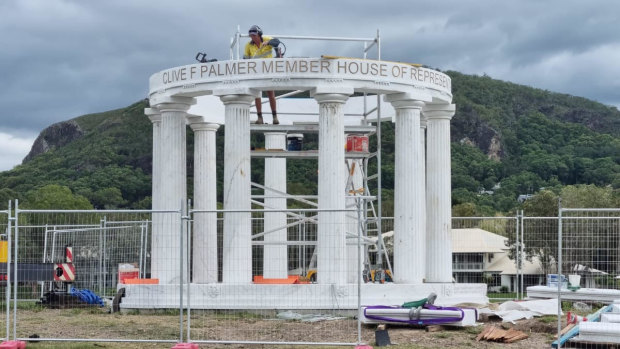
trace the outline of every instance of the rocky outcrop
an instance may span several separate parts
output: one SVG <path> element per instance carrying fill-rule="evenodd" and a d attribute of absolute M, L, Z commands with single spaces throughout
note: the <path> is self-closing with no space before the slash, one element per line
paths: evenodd
<path fill-rule="evenodd" d="M 451 123 L 451 139 L 452 141 L 477 147 L 485 153 L 491 159 L 500 162 L 504 155 L 504 150 L 501 141 L 501 135 L 495 128 L 491 126 L 484 120 L 480 116 L 471 106 L 466 104 L 460 107 L 456 114 Z"/>
<path fill-rule="evenodd" d="M 73 120 L 66 121 L 54 124 L 48 127 L 41 132 L 35 141 L 29 153 L 21 163 L 25 163 L 31 160 L 36 156 L 65 145 L 77 139 L 81 138 L 84 134 L 78 123 Z"/>

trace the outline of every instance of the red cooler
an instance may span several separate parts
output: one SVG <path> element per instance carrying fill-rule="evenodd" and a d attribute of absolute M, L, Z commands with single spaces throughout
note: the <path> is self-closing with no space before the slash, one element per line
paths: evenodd
<path fill-rule="evenodd" d="M 347 152 L 369 152 L 369 139 L 367 135 L 353 134 L 348 134 L 347 137 Z"/>

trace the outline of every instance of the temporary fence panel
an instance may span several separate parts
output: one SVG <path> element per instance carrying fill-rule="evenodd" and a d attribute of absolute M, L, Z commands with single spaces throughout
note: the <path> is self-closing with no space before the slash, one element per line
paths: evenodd
<path fill-rule="evenodd" d="M 518 217 L 453 217 L 452 222 L 451 238 L 453 279 L 458 283 L 487 283 L 487 294 L 490 299 L 495 301 L 519 298 L 521 274 L 521 255 L 518 241 L 519 223 Z"/>
<path fill-rule="evenodd" d="M 16 223 L 14 229 L 18 278 L 12 298 L 17 305 L 15 339 L 26 339 L 35 332 L 43 340 L 88 341 L 141 341 L 174 343 L 180 339 L 179 305 L 181 253 L 187 258 L 187 251 L 181 249 L 180 238 L 186 233 L 182 228 L 181 211 L 146 211 L 114 210 L 102 211 L 22 210 L 16 209 Z M 133 310 L 119 318 L 108 314 L 112 307 L 122 301 L 120 289 L 125 288 L 131 279 L 154 279 L 161 284 L 172 284 L 170 298 L 172 311 L 168 310 L 145 317 L 141 317 L 138 310 Z M 131 297 L 149 303 L 154 293 L 138 294 L 143 290 L 132 290 Z M 130 331 L 122 324 L 127 321 L 144 324 L 139 331 Z M 35 314 L 49 308 L 56 309 L 53 316 L 43 318 Z M 153 256 L 158 253 L 158 263 L 154 263 Z"/>
<path fill-rule="evenodd" d="M 0 273 L 0 333 L 2 333 L 4 339 L 8 340 L 10 332 L 10 319 L 9 317 L 10 313 L 9 309 L 10 305 L 10 285 L 7 281 L 9 276 L 9 270 L 5 266 L 5 271 Z M 7 267 L 9 265 L 9 241 L 11 232 L 10 211 L 6 210 L 0 212 L 0 263 L 4 263 Z"/>
<path fill-rule="evenodd" d="M 558 334 L 566 324 L 568 311 L 573 315 L 582 316 L 593 313 L 620 299 L 620 209 L 561 209 L 559 211 L 558 233 L 560 236 L 559 273 L 563 276 L 555 279 L 562 282 L 554 284 L 557 296 L 561 301 L 558 310 Z M 562 345 L 566 348 L 578 347 L 583 348 L 601 347 L 599 342 L 604 341 L 603 345 L 620 341 L 620 330 L 617 323 L 612 323 L 606 314 L 591 324 L 580 329 L 579 334 Z"/>
<path fill-rule="evenodd" d="M 524 277 L 522 289 L 526 297 L 528 287 L 533 286 L 545 286 L 554 283 L 555 279 L 548 277 L 548 276 L 557 274 L 558 242 L 558 217 L 523 217 L 524 273 Z"/>
<path fill-rule="evenodd" d="M 361 329 L 357 317 L 363 256 L 361 250 L 358 257 L 357 235 L 362 231 L 357 211 L 301 210 L 249 212 L 218 211 L 217 237 L 218 257 L 217 261 L 218 279 L 214 282 L 199 283 L 195 280 L 186 288 L 190 310 L 189 339 L 196 343 L 319 344 L 358 344 Z M 205 265 L 199 258 L 208 258 L 208 255 L 193 252 L 192 266 Z M 192 216 L 195 224 L 205 214 L 216 215 L 214 211 L 193 211 Z M 199 234 L 210 234 L 197 226 L 193 230 L 193 241 L 200 240 Z M 227 220 L 226 215 L 233 215 L 233 220 Z"/>

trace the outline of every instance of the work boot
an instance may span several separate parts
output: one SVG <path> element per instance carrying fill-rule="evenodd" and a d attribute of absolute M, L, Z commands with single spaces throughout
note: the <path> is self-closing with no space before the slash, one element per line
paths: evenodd
<path fill-rule="evenodd" d="M 278 125 L 279 123 L 279 122 L 276 112 L 274 112 L 272 113 L 273 119 L 273 123 L 274 125 Z"/>
<path fill-rule="evenodd" d="M 257 120 L 256 120 L 255 124 L 264 124 L 264 122 L 262 116 L 258 116 Z"/>

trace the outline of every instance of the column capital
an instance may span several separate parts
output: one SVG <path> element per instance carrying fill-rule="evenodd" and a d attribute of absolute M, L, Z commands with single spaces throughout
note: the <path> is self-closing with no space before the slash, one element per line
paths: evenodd
<path fill-rule="evenodd" d="M 427 104 L 422 111 L 423 115 L 429 120 L 440 119 L 445 119 L 450 120 L 455 113 L 455 104 Z"/>
<path fill-rule="evenodd" d="M 261 98 L 261 91 L 259 90 L 248 88 L 233 88 L 231 89 L 219 89 L 213 91 L 213 95 L 219 97 L 221 101 L 225 104 L 250 104 L 257 98 Z"/>
<path fill-rule="evenodd" d="M 147 117 L 148 117 L 153 124 L 161 122 L 161 113 L 158 109 L 154 108 L 145 108 L 144 112 Z"/>
<path fill-rule="evenodd" d="M 387 95 L 383 98 L 386 102 L 390 102 L 395 109 L 422 109 L 425 103 L 418 98 L 420 97 L 415 94 L 406 92 L 404 93 L 396 93 Z"/>
<path fill-rule="evenodd" d="M 274 137 L 281 136 L 285 136 L 288 134 L 285 132 L 265 132 L 264 134 L 267 138 L 267 136 Z"/>
<path fill-rule="evenodd" d="M 319 103 L 345 103 L 348 99 L 354 92 L 353 87 L 331 86 L 317 86 L 316 88 L 310 91 L 310 96 L 314 98 Z"/>
<path fill-rule="evenodd" d="M 194 132 L 203 131 L 208 131 L 215 132 L 219 129 L 220 125 L 219 124 L 209 123 L 193 123 L 189 125 Z"/>
<path fill-rule="evenodd" d="M 160 97 L 155 96 L 150 98 L 150 105 L 160 111 L 160 113 L 167 112 L 184 112 L 188 110 L 190 106 L 196 104 L 196 99 L 191 97 L 164 96 Z"/>
<path fill-rule="evenodd" d="M 240 104 L 250 106 L 252 103 L 256 98 L 260 98 L 260 94 L 259 96 L 248 94 L 225 94 L 219 96 L 224 105 L 236 104 Z"/>
<path fill-rule="evenodd" d="M 202 116 L 191 114 L 187 114 L 187 122 L 191 128 L 194 132 L 199 131 L 214 131 L 214 132 L 218 130 L 220 126 L 219 124 L 206 122 Z"/>

